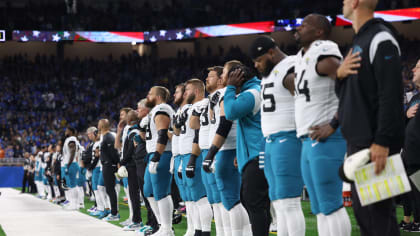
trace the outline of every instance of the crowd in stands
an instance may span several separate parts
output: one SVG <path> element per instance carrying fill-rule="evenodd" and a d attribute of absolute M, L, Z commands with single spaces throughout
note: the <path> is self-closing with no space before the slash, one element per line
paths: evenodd
<path fill-rule="evenodd" d="M 241 0 L 222 1 L 200 0 L 179 0 L 157 1 L 148 0 L 142 1 L 104 1 L 100 3 L 96 1 L 65 0 L 55 1 L 24 1 L 18 4 L 10 1 L 0 1 L 0 29 L 18 30 L 82 30 L 147 31 L 165 29 L 171 29 L 200 26 L 270 20 L 302 17 L 312 12 L 316 12 L 328 15 L 341 14 L 342 2 L 334 0 L 315 1 L 309 0 L 289 0 L 285 1 L 265 0 L 256 1 L 245 4 Z M 419 6 L 418 0 L 383 0 L 379 1 L 378 10 L 405 8 Z M 303 10 L 301 6 L 306 6 Z"/>
<path fill-rule="evenodd" d="M 109 118 L 113 124 L 115 130 L 119 116 L 117 107 L 136 107 L 137 97 L 145 97 L 148 90 L 152 85 L 164 85 L 174 92 L 174 86 L 194 75 L 202 80 L 206 77 L 203 68 L 236 58 L 250 62 L 244 53 L 237 47 L 233 47 L 225 52 L 221 47 L 218 52 L 207 51 L 207 55 L 197 56 L 190 55 L 185 51 L 180 50 L 176 58 L 156 60 L 151 57 L 141 57 L 134 53 L 117 58 L 110 56 L 105 60 L 84 59 L 62 60 L 56 57 L 38 56 L 33 60 L 29 60 L 27 56 L 19 54 L 12 57 L 6 57 L 0 60 L 0 69 L 3 73 L 0 78 L 0 149 L 0 157 L 22 157 L 25 152 L 34 153 L 38 145 L 60 142 L 55 137 L 64 137 L 64 127 L 70 125 L 79 131 L 85 130 L 89 125 L 94 125 L 97 120 L 103 117 Z M 420 54 L 420 50 L 412 45 L 418 45 L 418 41 L 402 40 L 401 45 L 402 53 L 403 71 L 406 93 L 416 94 L 417 90 L 411 80 L 412 76 L 411 69 Z M 287 47 L 282 46 L 282 50 L 290 54 L 297 53 L 297 47 L 292 45 Z M 81 135 L 82 144 L 87 144 L 87 138 Z M 345 52 L 346 46 L 340 49 Z"/>

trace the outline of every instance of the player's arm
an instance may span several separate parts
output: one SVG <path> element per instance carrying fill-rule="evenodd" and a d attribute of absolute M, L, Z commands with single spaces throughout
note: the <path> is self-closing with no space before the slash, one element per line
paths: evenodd
<path fill-rule="evenodd" d="M 129 162 L 132 157 L 134 153 L 135 148 L 134 145 L 133 139 L 135 135 L 134 131 L 133 134 L 132 132 L 126 140 L 125 139 L 124 146 L 123 157 L 121 161 L 120 162 L 121 165 L 125 165 Z"/>
<path fill-rule="evenodd" d="M 201 150 L 199 146 L 199 131 L 197 128 L 195 131 L 194 139 L 192 145 L 192 153 L 191 153 L 189 161 L 186 168 L 186 175 L 188 178 L 192 178 L 195 176 L 196 162 L 197 159 L 201 152 Z"/>
<path fill-rule="evenodd" d="M 340 64 L 340 59 L 335 56 L 321 56 L 316 65 L 316 70 L 319 75 L 323 76 L 327 76 L 334 80 L 336 79 L 337 75 L 337 69 L 339 68 Z"/>
<path fill-rule="evenodd" d="M 200 129 L 200 114 L 196 115 L 195 116 L 194 111 L 191 117 L 189 122 L 189 126 L 191 129 L 198 130 Z"/>
<path fill-rule="evenodd" d="M 210 167 L 213 161 L 215 156 L 224 143 L 226 138 L 228 135 L 231 129 L 233 122 L 229 120 L 226 119 L 224 109 L 224 103 L 222 100 L 220 103 L 220 120 L 219 125 L 216 131 L 216 134 L 213 140 L 212 139 L 212 144 L 203 162 L 203 169 L 207 172 L 211 172 L 211 171 Z"/>
<path fill-rule="evenodd" d="M 295 86 L 295 82 L 294 82 L 296 75 L 293 69 L 293 71 L 288 73 L 284 78 L 283 81 L 283 85 L 285 89 L 289 90 L 289 91 L 292 96 L 294 96 Z"/>
<path fill-rule="evenodd" d="M 147 128 L 149 121 L 149 119 L 147 115 L 146 117 L 144 117 L 141 121 L 139 126 L 140 128 L 139 127 L 140 132 L 140 136 L 142 140 L 146 140 L 146 136 Z"/>
<path fill-rule="evenodd" d="M 224 105 L 224 112 L 226 119 L 230 120 L 234 120 L 239 119 L 259 109 L 261 101 L 260 92 L 255 89 L 253 89 L 243 92 L 236 96 L 236 87 L 232 85 L 227 86 L 223 101 Z"/>
<path fill-rule="evenodd" d="M 125 125 L 125 123 L 122 119 L 118 124 L 117 128 L 117 132 L 116 137 L 114 142 L 114 146 L 118 151 L 122 151 L 121 150 L 123 144 L 121 142 L 122 133 L 124 128 L 123 128 Z"/>
<path fill-rule="evenodd" d="M 389 152 L 389 147 L 393 145 L 393 137 L 401 131 L 399 130 L 404 130 L 403 117 L 403 105 L 402 101 L 403 93 L 400 52 L 398 46 L 392 42 L 391 38 L 388 40 L 380 42 L 377 47 L 376 52 L 372 51 L 370 61 L 373 67 L 376 82 L 378 90 L 377 93 L 378 100 L 377 129 L 374 135 L 373 143 L 370 149 L 371 151 L 371 160 L 375 162 L 375 173 L 378 174 L 385 168 L 386 162 Z"/>
<path fill-rule="evenodd" d="M 74 161 L 76 153 L 76 143 L 74 142 L 69 142 L 68 146 L 69 148 L 70 157 L 68 163 L 67 162 L 68 166 L 70 166 L 70 164 Z"/>
<path fill-rule="evenodd" d="M 168 141 L 169 137 L 168 136 L 168 131 L 170 123 L 170 120 L 169 115 L 165 114 L 159 114 L 157 115 L 156 115 L 154 121 L 155 119 L 156 128 L 158 132 L 158 138 L 156 146 L 156 153 L 157 151 L 160 155 L 161 154 L 165 151 L 166 145 Z"/>

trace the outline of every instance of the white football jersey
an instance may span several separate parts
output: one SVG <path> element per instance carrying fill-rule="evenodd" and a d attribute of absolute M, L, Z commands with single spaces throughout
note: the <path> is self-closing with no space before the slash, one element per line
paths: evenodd
<path fill-rule="evenodd" d="M 283 131 L 291 131 L 296 129 L 295 122 L 295 118 L 294 97 L 290 94 L 289 90 L 284 87 L 283 81 L 289 73 L 294 73 L 294 62 L 295 64 L 294 56 L 288 56 L 274 66 L 268 77 L 264 77 L 261 82 L 261 90 L 262 88 L 261 97 L 262 101 L 261 106 L 261 126 L 264 137 Z"/>
<path fill-rule="evenodd" d="M 192 115 L 192 105 L 190 104 L 185 104 L 181 109 L 180 114 L 187 112 L 188 116 L 188 117 L 184 125 L 180 128 L 179 143 L 179 151 L 181 155 L 190 154 L 192 151 L 192 146 L 195 134 L 195 130 L 191 129 L 189 125 L 190 119 Z"/>
<path fill-rule="evenodd" d="M 47 162 L 46 162 L 48 157 L 50 157 L 50 153 L 48 152 L 47 152 L 43 154 L 43 159 L 44 161 L 43 160 L 41 166 L 44 170 L 47 166 Z"/>
<path fill-rule="evenodd" d="M 173 133 L 171 142 L 172 144 L 172 155 L 175 156 L 179 155 L 180 154 L 179 149 L 179 136 L 174 133 Z M 172 123 L 171 126 L 174 127 L 174 123 L 173 125 L 175 118 L 175 114 L 172 119 Z M 177 114 L 179 114 L 180 110 L 179 108 L 176 113 Z"/>
<path fill-rule="evenodd" d="M 156 151 L 156 146 L 158 138 L 158 131 L 156 127 L 155 120 L 156 115 L 163 114 L 165 114 L 172 120 L 174 112 L 171 106 L 167 105 L 169 104 L 162 103 L 162 104 L 157 105 L 151 110 L 149 114 L 150 114 L 149 120 L 146 132 L 146 149 L 148 153 L 152 153 Z M 171 142 L 169 139 L 165 148 L 165 151 L 171 151 Z"/>
<path fill-rule="evenodd" d="M 39 151 L 41 152 L 38 152 L 35 158 L 35 160 L 37 164 L 36 163 L 36 167 L 35 171 L 39 171 L 42 167 L 41 157 L 43 154 L 43 152 Z"/>
<path fill-rule="evenodd" d="M 100 149 L 101 142 L 100 141 L 96 141 L 93 146 L 92 149 L 92 158 L 95 158 L 95 151 L 96 149 Z M 101 162 L 100 160 L 96 163 L 98 164 L 94 167 L 97 168 L 95 167 L 99 167 L 101 166 Z"/>
<path fill-rule="evenodd" d="M 78 159 L 79 150 L 81 146 L 79 142 L 75 136 L 71 136 L 71 137 L 66 138 L 63 145 L 63 161 L 61 162 L 61 166 L 63 167 L 67 164 L 68 164 L 70 157 L 70 150 L 68 146 L 69 143 L 74 141 L 76 144 L 76 152 L 75 157 L 72 161 L 77 163 Z"/>
<path fill-rule="evenodd" d="M 319 60 L 325 57 L 332 56 L 342 59 L 342 56 L 336 43 L 328 40 L 317 40 L 312 43 L 307 52 L 303 53 L 301 49 L 296 56 L 295 70 L 296 74 L 295 85 L 295 113 L 297 132 L 298 137 L 310 134 L 309 128 L 316 125 L 329 123 L 337 111 L 338 107 L 338 99 L 335 93 L 335 81 L 327 76 L 318 74 L 316 67 Z"/>
<path fill-rule="evenodd" d="M 213 108 L 210 117 L 210 124 L 209 139 L 210 147 L 216 134 L 217 129 L 220 123 L 220 104 L 223 99 L 226 88 L 222 88 L 213 93 L 209 99 L 211 102 L 214 97 L 215 97 L 217 101 L 216 105 Z M 224 143 L 220 149 L 221 150 L 229 150 L 236 149 L 236 121 L 233 121 L 232 127 L 227 136 Z M 210 103 L 210 109 L 212 105 Z"/>
<path fill-rule="evenodd" d="M 122 159 L 124 148 L 124 144 L 128 134 L 128 131 L 130 127 L 129 125 L 126 125 L 123 129 L 121 140 L 121 148 L 120 159 Z"/>
<path fill-rule="evenodd" d="M 210 126 L 209 105 L 209 100 L 208 98 L 204 98 L 204 99 L 194 104 L 193 105 L 193 110 L 198 109 L 196 110 L 201 110 L 200 120 L 199 139 L 199 145 L 200 149 L 209 149 L 210 147 L 209 134 L 210 130 Z"/>

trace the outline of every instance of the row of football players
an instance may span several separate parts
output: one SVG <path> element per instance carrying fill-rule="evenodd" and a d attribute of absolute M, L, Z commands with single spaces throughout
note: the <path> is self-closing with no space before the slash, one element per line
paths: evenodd
<path fill-rule="evenodd" d="M 285 55 L 270 37 L 259 37 L 252 43 L 250 54 L 263 78 L 259 80 L 239 61 L 229 61 L 222 67 L 210 67 L 205 86 L 199 79 L 191 79 L 176 88 L 174 99 L 179 108 L 176 113 L 167 103 L 170 96 L 167 88 L 156 86 L 149 91 L 146 105 L 152 109 L 140 123 L 141 135 L 146 142 L 147 156 L 147 166 L 144 178 L 144 194 L 148 199 L 161 227 L 155 235 L 174 235 L 171 229 L 173 208 L 170 192 L 170 185 L 173 173 L 182 198 L 186 203 L 188 219 L 187 235 L 209 235 L 213 215 L 215 220 L 217 235 L 267 235 L 269 224 L 268 207 L 259 210 L 253 207 L 256 203 L 248 199 L 259 200 L 264 198 L 259 188 L 268 182 L 268 196 L 273 204 L 277 217 L 278 234 L 305 235 L 305 222 L 300 203 L 300 197 L 305 183 L 309 193 L 312 211 L 317 217 L 318 230 L 321 235 L 351 235 L 351 225 L 342 201 L 342 183 L 337 173 L 346 153 L 346 145 L 334 117 L 338 107 L 338 100 L 334 92 L 334 76 L 342 57 L 336 44 L 326 39 L 331 29 L 327 19 L 319 15 L 310 15 L 304 19 L 302 26 L 298 27 L 296 37 L 303 49 L 295 56 Z M 259 178 L 257 157 L 265 162 L 263 180 Z M 265 150 L 265 154 L 258 157 L 260 150 Z M 208 98 L 204 98 L 206 89 L 209 94 Z"/>
<path fill-rule="evenodd" d="M 187 208 L 188 228 L 186 235 L 209 235 L 213 216 L 215 220 L 217 235 L 267 235 L 269 222 L 269 208 L 253 207 L 254 201 L 265 197 L 261 189 L 268 182 L 268 195 L 274 207 L 277 217 L 278 234 L 305 235 L 305 222 L 300 203 L 300 195 L 305 184 L 310 195 L 312 212 L 317 216 L 318 232 L 323 235 L 350 235 L 351 228 L 348 216 L 342 205 L 342 184 L 336 172 L 343 161 L 345 150 L 345 142 L 337 128 L 334 115 L 337 110 L 338 100 L 334 93 L 334 74 L 340 62 L 341 55 L 335 43 L 325 40 L 330 30 L 327 18 L 317 15 L 309 15 L 298 29 L 296 36 L 303 48 L 296 56 L 286 56 L 269 37 L 260 37 L 252 43 L 250 55 L 253 59 L 257 68 L 263 77 L 261 82 L 248 69 L 238 61 L 227 62 L 224 67 L 210 67 L 205 87 L 201 80 L 193 79 L 177 87 L 174 97 L 179 108 L 176 113 L 167 103 L 171 94 L 166 88 L 155 86 L 148 93 L 146 106 L 151 108 L 149 113 L 140 123 L 140 139 L 133 135 L 133 143 L 140 144 L 145 140 L 147 152 L 143 191 L 161 228 L 153 235 L 173 235 L 172 226 L 173 205 L 170 193 L 172 173 Z M 75 152 L 82 149 L 68 145 L 76 142 L 68 138 L 63 147 L 64 162 L 62 172 L 66 174 L 68 189 L 66 193 L 73 209 L 78 206 L 77 174 L 80 170 L 72 160 Z M 260 172 L 255 168 L 259 160 L 265 162 L 263 179 L 259 178 Z M 122 165 L 117 172 L 126 175 L 126 166 Z M 261 150 L 265 150 L 265 154 L 258 157 Z M 210 96 L 204 99 L 206 89 Z M 262 219 L 265 224 L 258 224 Z"/>

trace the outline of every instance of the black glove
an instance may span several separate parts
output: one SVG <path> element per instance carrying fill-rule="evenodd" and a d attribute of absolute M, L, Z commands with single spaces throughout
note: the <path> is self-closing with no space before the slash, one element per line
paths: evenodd
<path fill-rule="evenodd" d="M 214 160 L 214 158 L 219 149 L 219 148 L 215 147 L 217 146 L 212 145 L 209 150 L 207 154 L 207 155 L 203 161 L 203 168 L 205 172 L 210 173 L 212 172 L 211 167 L 212 164 Z"/>
<path fill-rule="evenodd" d="M 186 122 L 188 118 L 188 109 L 186 109 L 178 115 L 175 122 L 175 127 L 178 129 L 180 129 Z"/>
<path fill-rule="evenodd" d="M 189 161 L 186 168 L 186 176 L 189 178 L 193 178 L 195 176 L 196 160 L 198 156 L 194 154 L 191 154 Z"/>
<path fill-rule="evenodd" d="M 213 95 L 212 96 L 209 102 L 210 102 L 210 107 L 213 111 L 215 104 L 216 106 L 219 100 L 220 95 L 220 91 L 218 91 Z"/>

